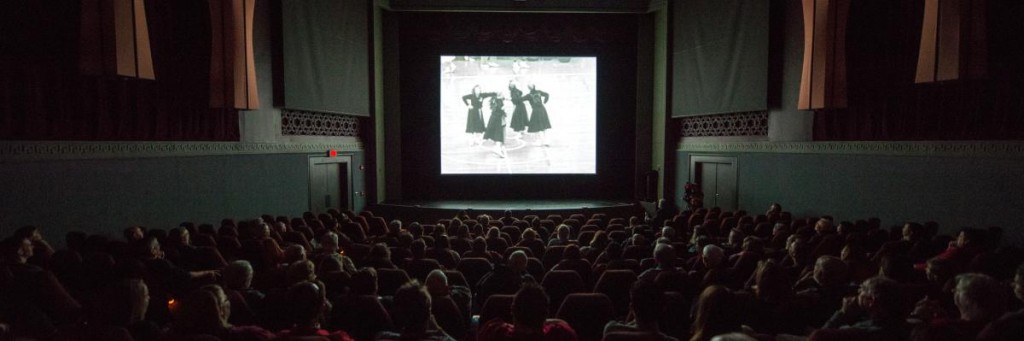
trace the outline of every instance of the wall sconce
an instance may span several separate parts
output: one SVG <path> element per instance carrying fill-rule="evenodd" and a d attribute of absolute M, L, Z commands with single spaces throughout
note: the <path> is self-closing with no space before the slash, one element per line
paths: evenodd
<path fill-rule="evenodd" d="M 209 0 L 211 26 L 210 105 L 214 108 L 258 109 L 259 103 L 254 61 L 253 44 L 253 24 L 255 0 Z"/>
<path fill-rule="evenodd" d="M 846 91 L 846 53 L 845 46 L 846 30 L 849 13 L 850 0 L 803 0 L 804 30 L 804 57 L 799 96 L 798 109 L 805 110 L 847 107 Z"/>
<path fill-rule="evenodd" d="M 113 75 L 154 80 L 155 77 L 152 60 L 144 0 L 81 0 L 80 62 L 79 67 L 81 73 L 87 75 Z"/>
<path fill-rule="evenodd" d="M 953 80 L 961 78 L 981 78 L 985 76 L 987 47 L 986 34 L 986 0 L 925 0 L 922 24 L 922 30 L 915 83 L 922 83 Z"/>

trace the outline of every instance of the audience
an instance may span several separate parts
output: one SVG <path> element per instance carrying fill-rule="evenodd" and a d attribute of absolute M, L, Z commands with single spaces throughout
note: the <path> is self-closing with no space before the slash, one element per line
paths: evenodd
<path fill-rule="evenodd" d="M 41 229 L 30 225 L 15 231 L 0 243 L 0 339 L 115 340 L 423 340 L 575 340 L 579 338 L 568 322 L 546 318 L 558 311 L 534 277 L 550 271 L 571 270 L 583 278 L 586 293 L 608 269 L 637 280 L 600 286 L 626 316 L 625 321 L 604 321 L 606 338 L 639 336 L 649 340 L 850 339 L 907 340 L 1019 340 L 1024 331 L 1024 254 L 1019 247 L 1002 245 L 1001 228 L 964 228 L 954 237 L 942 234 L 934 222 L 881 228 L 877 218 L 838 223 L 831 217 L 795 217 L 775 204 L 762 216 L 704 208 L 665 217 L 663 226 L 649 226 L 639 217 L 612 217 L 584 212 L 567 219 L 501 214 L 499 220 L 477 213 L 425 223 L 391 220 L 368 238 L 355 212 L 304 213 L 301 218 L 265 215 L 257 219 L 223 219 L 218 230 L 208 224 L 186 222 L 169 230 L 133 226 L 109 235 L 67 231 L 63 248 L 54 251 Z M 512 307 L 487 313 L 499 318 L 474 323 L 488 297 L 507 294 Z M 460 264 L 464 258 L 483 258 L 490 261 L 467 284 Z M 378 286 L 388 288 L 397 292 L 378 293 Z M 1011 291 L 1019 300 L 1005 299 Z M 561 253 L 547 252 L 557 245 Z"/>
<path fill-rule="evenodd" d="M 516 292 L 511 308 L 513 323 L 510 324 L 500 319 L 488 320 L 481 328 L 476 340 L 481 341 L 524 340 L 560 341 L 571 341 L 578 340 L 577 334 L 565 321 L 557 319 L 547 319 L 549 299 L 542 287 L 531 283 L 523 286 Z"/>

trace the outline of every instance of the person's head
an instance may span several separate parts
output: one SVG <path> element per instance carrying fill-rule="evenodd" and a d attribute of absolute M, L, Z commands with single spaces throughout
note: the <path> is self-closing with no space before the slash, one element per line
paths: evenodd
<path fill-rule="evenodd" d="M 89 317 L 90 322 L 125 327 L 133 323 L 144 319 L 150 300 L 149 291 L 144 281 L 140 279 L 123 279 L 106 286 L 101 300 L 94 305 Z"/>
<path fill-rule="evenodd" d="M 32 225 L 28 225 L 17 229 L 12 236 L 19 238 L 26 238 L 33 242 L 43 239 L 40 231 L 38 227 Z"/>
<path fill-rule="evenodd" d="M 574 244 L 570 244 L 564 248 L 563 255 L 563 259 L 570 260 L 578 260 L 582 258 L 581 250 L 578 246 Z"/>
<path fill-rule="evenodd" d="M 532 83 L 528 84 L 528 86 L 529 90 L 534 91 L 536 87 L 535 84 Z"/>
<path fill-rule="evenodd" d="M 848 266 L 839 258 L 834 256 L 826 255 L 818 258 L 815 264 L 813 272 L 813 279 L 820 285 L 824 287 L 833 287 L 844 284 L 848 277 Z"/>
<path fill-rule="evenodd" d="M 661 236 L 667 238 L 671 240 L 675 238 L 676 236 L 676 232 L 674 228 L 670 226 L 663 226 L 661 230 Z"/>
<path fill-rule="evenodd" d="M 1017 268 L 1012 284 L 1014 294 L 1019 300 L 1024 301 L 1024 262 L 1022 262 Z"/>
<path fill-rule="evenodd" d="M 517 86 L 514 80 L 509 80 L 508 87 L 510 90 L 515 89 L 517 89 Z"/>
<path fill-rule="evenodd" d="M 388 232 L 391 234 L 395 234 L 399 233 L 402 229 L 402 221 L 397 219 L 396 219 L 389 221 L 388 228 Z"/>
<path fill-rule="evenodd" d="M 487 239 L 495 239 L 500 238 L 500 229 L 496 227 L 490 227 L 487 231 Z"/>
<path fill-rule="evenodd" d="M 635 281 L 630 291 L 630 306 L 637 320 L 643 322 L 656 322 L 662 314 L 665 308 L 665 296 L 663 291 L 653 282 L 644 280 Z"/>
<path fill-rule="evenodd" d="M 410 246 L 410 251 L 414 258 L 418 259 L 425 257 L 426 243 L 423 239 L 416 239 Z"/>
<path fill-rule="evenodd" d="M 449 294 L 448 280 L 446 274 L 441 269 L 435 269 L 430 272 L 425 279 L 424 285 L 425 285 L 429 293 L 433 296 L 444 296 Z"/>
<path fill-rule="evenodd" d="M 302 260 L 289 265 L 287 271 L 288 284 L 304 281 L 312 281 L 316 279 L 315 266 L 311 261 L 306 260 Z"/>
<path fill-rule="evenodd" d="M 508 261 L 508 267 L 512 270 L 516 272 L 521 274 L 526 272 L 528 263 L 528 257 L 525 252 L 521 250 L 513 251 L 509 256 Z"/>
<path fill-rule="evenodd" d="M 955 265 L 951 260 L 939 257 L 934 257 L 927 260 L 925 269 L 927 280 L 934 283 L 942 284 L 951 279 L 956 275 L 957 271 Z"/>
<path fill-rule="evenodd" d="M 481 89 L 480 85 L 474 85 L 472 89 L 472 93 L 475 95 L 476 95 L 480 94 L 481 90 Z"/>
<path fill-rule="evenodd" d="M 728 236 L 728 245 L 733 246 L 737 246 L 741 244 L 743 240 L 746 236 L 743 231 L 737 228 L 732 228 Z"/>
<path fill-rule="evenodd" d="M 131 242 L 135 242 L 140 240 L 144 237 L 144 233 L 143 229 L 139 226 L 132 226 L 127 228 L 123 230 L 123 235 L 126 241 Z"/>
<path fill-rule="evenodd" d="M 547 318 L 549 298 L 542 287 L 534 283 L 524 283 L 515 295 L 512 305 L 512 314 L 515 324 L 538 329 L 542 327 Z"/>
<path fill-rule="evenodd" d="M 159 242 L 155 237 L 146 237 L 140 244 L 141 249 L 140 254 L 145 258 L 160 258 L 164 255 Z"/>
<path fill-rule="evenodd" d="M 725 257 L 724 250 L 716 245 L 711 244 L 704 247 L 702 251 L 702 256 L 701 258 L 704 264 L 708 268 L 714 268 L 719 266 L 723 262 Z"/>
<path fill-rule="evenodd" d="M 914 275 L 913 263 L 905 256 L 901 255 L 887 255 L 882 257 L 879 263 L 879 275 L 898 281 L 903 282 L 909 281 Z"/>
<path fill-rule="evenodd" d="M 777 203 L 771 203 L 768 209 L 765 214 L 766 216 L 774 214 L 781 214 L 782 210 L 781 204 Z"/>
<path fill-rule="evenodd" d="M 532 228 L 528 228 L 523 232 L 522 236 L 522 240 L 527 241 L 531 241 L 537 239 L 537 232 Z"/>
<path fill-rule="evenodd" d="M 676 252 L 673 246 L 670 244 L 661 243 L 656 245 L 653 251 L 653 257 L 655 261 L 659 267 L 672 267 L 676 257 Z"/>
<path fill-rule="evenodd" d="M 570 237 L 570 230 L 569 226 L 564 224 L 560 224 L 557 228 L 556 230 L 556 234 L 559 240 L 565 242 L 563 241 L 568 241 Z"/>
<path fill-rule="evenodd" d="M 754 236 L 748 236 L 743 239 L 742 246 L 742 250 L 748 252 L 758 253 L 762 253 L 764 249 L 764 243 L 761 238 Z"/>
<path fill-rule="evenodd" d="M 825 234 L 834 232 L 833 224 L 831 220 L 826 218 L 820 218 L 815 224 L 814 229 L 816 233 L 821 234 Z"/>
<path fill-rule="evenodd" d="M 397 327 L 404 331 L 409 330 L 425 330 L 431 318 L 431 297 L 425 286 L 421 285 L 417 280 L 414 279 L 398 288 L 394 296 L 394 305 L 392 317 Z"/>
<path fill-rule="evenodd" d="M 174 323 L 172 327 L 176 334 L 184 335 L 207 334 L 218 335 L 222 331 L 230 326 L 228 319 L 230 315 L 230 303 L 222 289 L 216 285 L 207 285 L 191 292 L 172 308 L 174 315 Z"/>
<path fill-rule="evenodd" d="M 738 314 L 734 295 L 729 290 L 722 286 L 716 285 L 706 287 L 698 298 L 697 305 L 696 316 L 693 325 L 694 339 L 704 340 L 709 339 L 713 336 L 729 332 L 740 330 L 740 324 L 737 316 Z"/>
<path fill-rule="evenodd" d="M 297 262 L 306 260 L 307 256 L 305 248 L 301 245 L 293 244 L 288 246 L 283 250 L 284 254 L 284 262 L 289 264 Z"/>
<path fill-rule="evenodd" d="M 237 260 L 228 264 L 223 270 L 223 281 L 224 285 L 227 289 L 240 290 L 247 289 L 250 287 L 253 277 L 254 271 L 251 264 L 246 260 Z"/>
<path fill-rule="evenodd" d="M 903 240 L 911 241 L 915 241 L 919 240 L 924 237 L 924 226 L 918 223 L 914 222 L 907 222 L 904 226 L 902 230 L 902 236 Z"/>
<path fill-rule="evenodd" d="M 858 304 L 867 312 L 872 319 L 892 321 L 902 319 L 902 302 L 899 283 L 886 277 L 877 276 L 864 281 L 859 288 L 859 294 L 857 297 Z"/>
<path fill-rule="evenodd" d="M 377 277 L 377 273 L 375 269 L 371 267 L 365 267 L 355 272 L 351 278 L 351 293 L 354 295 L 376 295 L 378 290 Z"/>
<path fill-rule="evenodd" d="M 390 250 L 387 245 L 388 244 L 382 243 L 374 244 L 369 253 L 369 257 L 379 259 L 390 259 L 391 254 Z"/>
<path fill-rule="evenodd" d="M 1005 288 L 997 281 L 987 275 L 976 273 L 965 273 L 956 276 L 956 286 L 954 292 L 954 302 L 959 310 L 961 319 L 969 321 L 990 321 L 1001 316 L 1007 306 L 1004 294 Z"/>
<path fill-rule="evenodd" d="M 471 245 L 472 249 L 475 253 L 485 253 L 487 250 L 487 245 L 486 240 L 482 237 L 476 237 L 473 241 Z"/>
<path fill-rule="evenodd" d="M 168 243 L 172 243 L 180 245 L 191 245 L 191 235 L 187 228 L 179 227 L 177 228 L 172 228 L 168 233 Z"/>
<path fill-rule="evenodd" d="M 308 281 L 301 281 L 290 286 L 286 293 L 287 304 L 293 322 L 300 325 L 308 325 L 317 324 L 325 312 L 326 308 L 326 304 L 325 291 L 318 284 Z"/>
<path fill-rule="evenodd" d="M 327 232 L 320 236 L 319 240 L 322 252 L 327 253 L 338 253 L 340 250 L 338 235 L 333 232 Z"/>
<path fill-rule="evenodd" d="M 604 252 L 608 260 L 616 260 L 621 259 L 622 254 L 623 250 L 621 244 L 614 242 L 610 242 L 604 251 Z"/>
<path fill-rule="evenodd" d="M 30 258 L 34 255 L 33 246 L 32 241 L 27 237 L 13 236 L 3 240 L 3 258 L 9 262 L 21 264 L 25 263 Z"/>
<path fill-rule="evenodd" d="M 959 233 L 956 240 L 956 245 L 961 248 L 974 247 L 984 247 L 987 245 L 986 236 L 986 231 L 978 228 L 964 228 Z"/>

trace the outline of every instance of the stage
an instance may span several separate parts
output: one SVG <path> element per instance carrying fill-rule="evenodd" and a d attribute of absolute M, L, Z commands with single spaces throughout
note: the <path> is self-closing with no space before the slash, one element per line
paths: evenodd
<path fill-rule="evenodd" d="M 367 209 L 386 219 L 399 219 L 406 223 L 416 221 L 423 223 L 432 223 L 444 218 L 452 218 L 461 211 L 466 210 L 472 216 L 483 214 L 488 214 L 494 217 L 500 217 L 505 210 L 511 210 L 514 217 L 522 217 L 526 215 L 536 215 L 543 218 L 550 214 L 559 214 L 567 218 L 569 214 L 578 213 L 592 214 L 597 213 L 603 213 L 610 217 L 619 217 L 628 218 L 634 215 L 643 217 L 643 210 L 636 201 L 596 200 L 591 199 L 579 200 L 545 200 L 454 200 L 386 202 L 368 206 Z"/>

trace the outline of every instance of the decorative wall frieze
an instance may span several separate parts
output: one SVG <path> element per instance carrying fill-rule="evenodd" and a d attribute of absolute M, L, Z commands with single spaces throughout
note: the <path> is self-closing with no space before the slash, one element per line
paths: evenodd
<path fill-rule="evenodd" d="M 685 117 L 679 118 L 680 137 L 707 137 L 730 136 L 768 136 L 769 116 L 768 111 L 759 111 L 755 112 L 749 112 L 709 115 Z"/>
<path fill-rule="evenodd" d="M 332 148 L 340 152 L 362 151 L 364 146 L 355 138 L 339 138 L 339 142 L 309 143 L 255 143 L 233 142 L 56 142 L 10 141 L 0 142 L 0 162 L 67 160 L 142 158 L 179 157 L 232 155 L 310 153 L 324 153 Z"/>
<path fill-rule="evenodd" d="M 350 136 L 354 137 L 359 135 L 359 121 L 357 117 L 353 116 L 309 111 L 293 110 L 286 109 L 281 111 L 281 135 L 323 136 Z"/>
<path fill-rule="evenodd" d="M 676 151 L 687 152 L 734 153 L 763 153 L 863 155 L 913 156 L 956 157 L 987 157 L 1024 158 L 1024 141 L 852 141 L 850 142 L 681 142 Z"/>

